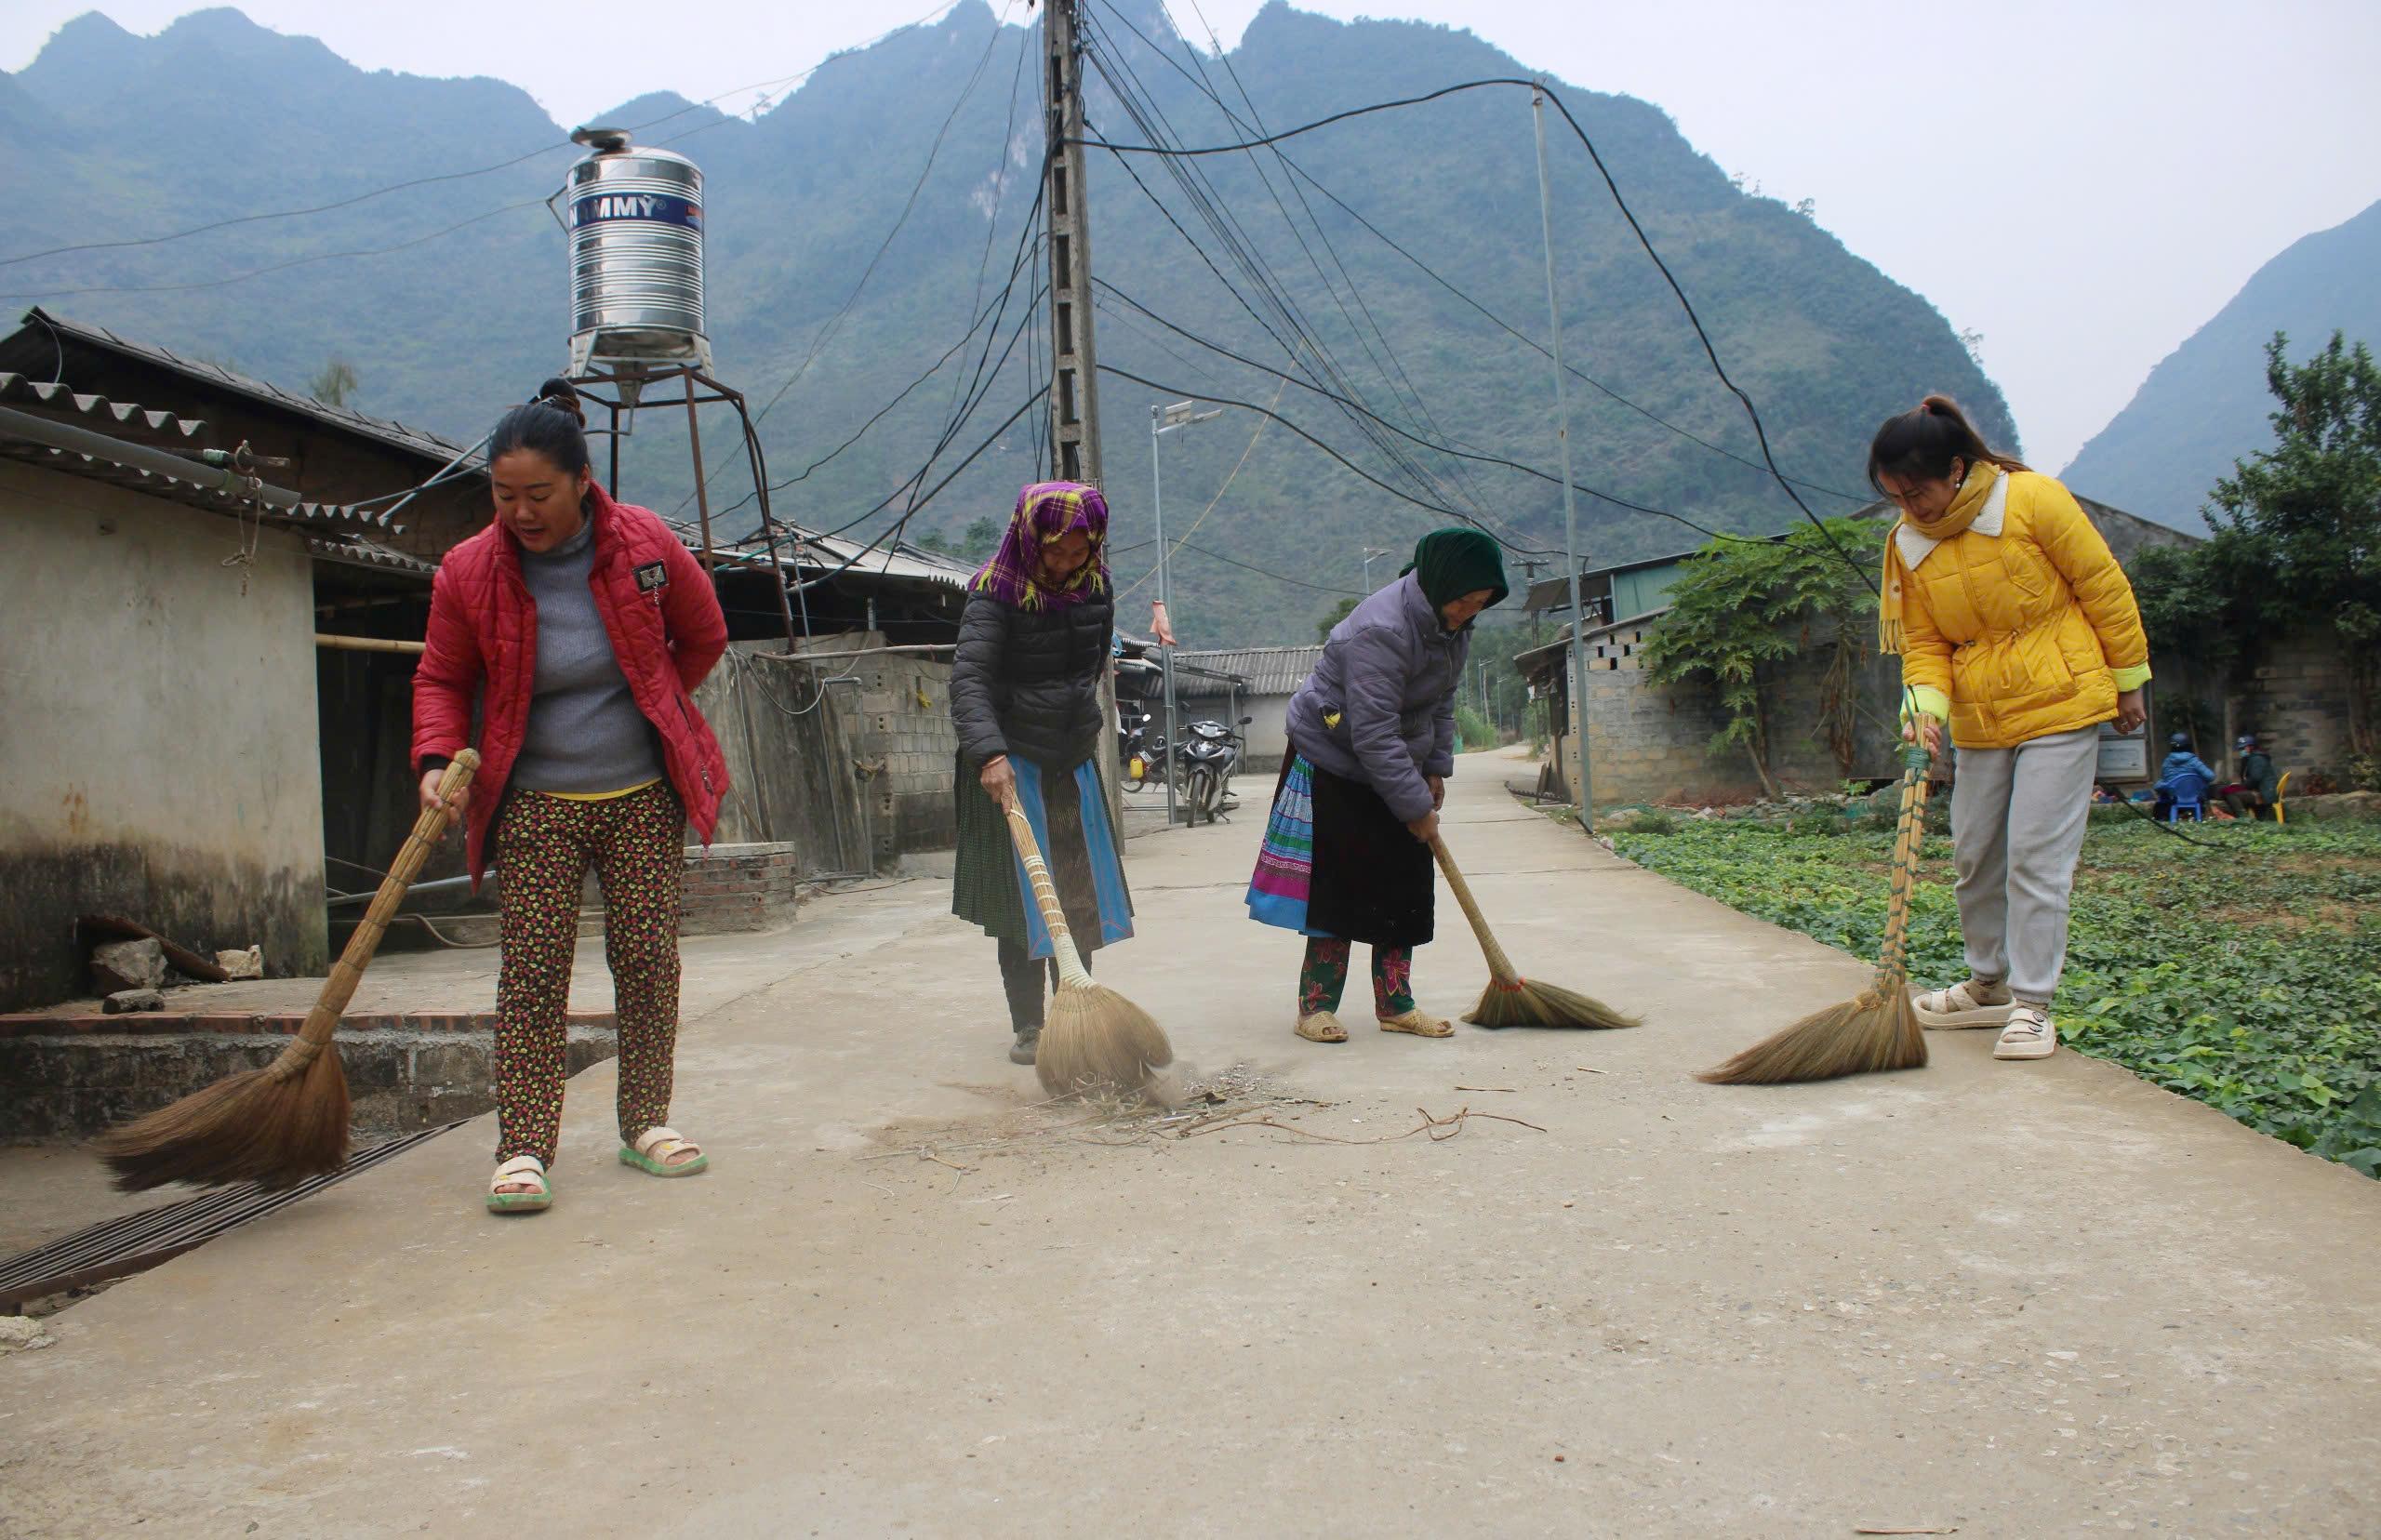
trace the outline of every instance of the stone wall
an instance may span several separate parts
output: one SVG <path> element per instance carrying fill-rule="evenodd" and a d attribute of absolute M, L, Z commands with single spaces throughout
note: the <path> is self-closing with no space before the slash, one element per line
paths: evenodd
<path fill-rule="evenodd" d="M 2310 628 L 2284 636 L 2267 648 L 2263 662 L 2235 687 L 2226 704 L 2227 733 L 2220 747 L 2225 756 L 2219 766 L 2228 774 L 2238 770 L 2230 741 L 2241 732 L 2255 733 L 2279 772 L 2321 770 L 2339 779 L 2349 757 L 2350 679 L 2336 636 L 2327 628 Z"/>
<path fill-rule="evenodd" d="M 79 995 L 87 982 L 73 923 L 82 913 L 120 913 L 202 951 L 259 944 L 273 974 L 316 974 L 327 967 L 312 565 L 300 536 L 180 506 L 133 491 L 11 461 L 0 463 L 0 574 L 5 574 L 6 667 L 0 669 L 0 1011 Z M 224 560 L 246 549 L 252 559 L 227 568 Z"/>
<path fill-rule="evenodd" d="M 11 1143 L 78 1140 L 157 1109 L 238 1071 L 267 1066 L 302 1025 L 303 1014 L 167 1013 L 108 1017 L 76 1015 L 0 1016 L 0 1138 Z M 354 1015 L 343 1019 L 337 1040 L 361 1135 L 410 1132 L 476 1116 L 492 1109 L 490 1065 L 493 1016 L 487 1013 Z M 570 1075 L 617 1055 L 617 1035 L 611 1013 L 571 1013 L 565 1071 Z"/>

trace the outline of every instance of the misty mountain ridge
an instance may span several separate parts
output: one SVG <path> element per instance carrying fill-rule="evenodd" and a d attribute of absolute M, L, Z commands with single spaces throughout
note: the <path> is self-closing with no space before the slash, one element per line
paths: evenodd
<path fill-rule="evenodd" d="M 491 78 L 438 79 L 357 69 L 324 46 L 215 8 L 141 39 L 94 12 L 66 25 L 26 70 L 0 77 L 0 153 L 22 167 L 8 252 L 141 237 L 244 215 L 336 202 L 414 179 L 441 178 L 325 213 L 0 267 L 9 304 L 35 303 L 297 387 L 338 354 L 361 376 L 352 404 L 469 441 L 563 363 L 568 330 L 564 237 L 542 205 L 579 151 L 523 90 Z M 1528 94 L 1500 88 L 1361 118 L 1284 143 L 1289 160 L 1215 155 L 1194 163 L 1230 224 L 1220 236 L 1160 158 L 1089 153 L 1099 359 L 1164 388 L 1102 378 L 1103 451 L 1120 588 L 1151 562 L 1148 407 L 1190 394 L 1268 405 L 1386 482 L 1485 518 L 1519 544 L 1560 551 L 1561 496 L 1552 483 L 1363 431 L 1324 395 L 1206 351 L 1186 332 L 1281 370 L 1327 352 L 1316 378 L 1421 438 L 1550 469 L 1556 463 L 1550 365 L 1337 207 L 1337 197 L 1515 329 L 1542 341 L 1547 326 Z M 816 354 L 762 426 L 774 479 L 785 481 L 845 442 L 997 300 L 1036 191 L 1041 139 L 1033 33 L 966 0 L 938 21 L 833 58 L 752 118 L 650 93 L 598 118 L 694 158 L 706 174 L 709 326 L 720 375 L 763 406 Z M 1561 86 L 1762 414 L 1780 460 L 1822 514 L 1853 507 L 1875 421 L 1929 389 L 1959 395 L 1997 442 L 2015 442 L 2004 403 L 1933 307 L 1776 200 L 1747 195 L 1648 103 Z M 1761 470 L 1754 436 L 1570 132 L 1549 112 L 1566 357 L 1599 384 L 1571 383 L 1576 479 L 1719 530 L 1773 531 L 1800 517 Z M 1188 538 L 1171 578 L 1185 644 L 1303 641 L 1339 592 L 1360 589 L 1363 547 L 1402 548 L 1448 516 L 1395 500 L 1282 427 L 1238 409 L 1164 442 L 1168 536 Z M 1532 73 L 1468 33 L 1408 21 L 1338 22 L 1270 4 L 1227 57 L 1186 46 L 1147 0 L 1091 0 L 1088 56 L 1117 75 L 1087 74 L 1086 108 L 1097 135 L 1138 144 L 1145 120 L 1186 144 L 1217 144 L 1465 79 Z M 1042 383 L 1045 322 L 1014 329 L 1044 275 L 1036 268 L 997 322 L 848 448 L 777 496 L 779 516 L 822 529 L 848 524 L 918 471 L 981 365 L 982 398 L 925 477 L 938 482 Z M 911 538 L 1006 513 L 1044 436 L 1039 408 L 1019 418 L 908 529 Z M 681 418 L 645 413 L 625 451 L 622 495 L 670 512 L 692 487 Z M 1690 549 L 1704 537 L 1674 522 L 1582 498 L 1582 553 L 1599 563 Z M 716 509 L 750 489 L 721 423 L 705 422 Z M 1713 453 L 1646 412 L 1757 465 Z"/>
<path fill-rule="evenodd" d="M 2264 350 L 2276 331 L 2287 333 L 2291 359 L 2301 362 L 2325 346 L 2335 330 L 2370 346 L 2381 346 L 2381 202 L 2348 221 L 2298 240 L 2258 270 L 2227 304 L 2155 367 L 2122 411 L 2082 447 L 2061 476 L 2094 497 L 2195 535 L 2207 533 L 2202 509 L 2216 480 L 2230 473 L 2236 460 L 2275 445 L 2269 416 L 2276 405 L 2266 387 Z"/>

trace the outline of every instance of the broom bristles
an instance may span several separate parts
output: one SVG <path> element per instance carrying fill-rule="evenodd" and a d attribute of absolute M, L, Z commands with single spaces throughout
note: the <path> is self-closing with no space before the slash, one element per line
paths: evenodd
<path fill-rule="evenodd" d="M 326 1045 L 299 1073 L 277 1073 L 277 1066 L 237 1073 L 98 1137 L 93 1146 L 113 1172 L 117 1190 L 137 1191 L 178 1182 L 207 1187 L 249 1182 L 278 1188 L 339 1169 L 348 1158 L 351 1103 L 339 1055 Z M 283 1052 L 286 1058 L 309 1045 L 295 1042 Z"/>
<path fill-rule="evenodd" d="M 1806 1016 L 1696 1077 L 1714 1084 L 1771 1084 L 1816 1081 L 1869 1072 L 1923 1067 L 1928 1060 L 1923 1030 L 1913 1011 L 1906 988 L 1874 986 L 1854 1001 L 1834 1005 Z"/>
<path fill-rule="evenodd" d="M 1093 985 L 1060 988 L 1050 1004 L 1036 1051 L 1036 1073 L 1044 1090 L 1055 1095 L 1084 1094 L 1140 1094 L 1150 1084 L 1152 1073 L 1173 1063 L 1173 1050 L 1164 1033 L 1149 1013 L 1112 989 Z"/>
<path fill-rule="evenodd" d="M 1494 976 L 1465 1021 L 1484 1028 L 1535 1027 L 1568 1029 L 1618 1029 L 1641 1026 L 1641 1019 L 1621 1013 L 1590 996 L 1563 987 L 1523 979 L 1508 981 Z"/>

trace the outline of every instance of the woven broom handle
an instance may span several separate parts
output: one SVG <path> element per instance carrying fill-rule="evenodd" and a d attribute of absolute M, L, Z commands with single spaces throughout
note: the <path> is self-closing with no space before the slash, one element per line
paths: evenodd
<path fill-rule="evenodd" d="M 1514 979 L 1519 976 L 1494 936 L 1466 882 L 1443 842 L 1434 834 L 1430 843 L 1430 848 L 1459 905 L 1474 931 L 1494 975 L 1502 979 Z"/>
<path fill-rule="evenodd" d="M 277 1071 L 287 1066 L 291 1074 L 303 1070 L 332 1036 L 409 884 L 451 822 L 446 802 L 467 790 L 480 762 L 476 750 L 461 749 L 446 768 L 438 785 L 439 804 L 423 811 L 330 974 L 299 1033 L 299 1042 L 314 1050 L 307 1053 L 296 1044 L 273 1066 Z"/>
<path fill-rule="evenodd" d="M 1052 940 L 1062 988 L 1092 986 L 1093 980 L 1083 965 L 1065 919 L 1063 909 L 1028 817 L 1012 789 L 1003 803 L 1012 837 L 1034 893 L 1035 899 Z"/>
<path fill-rule="evenodd" d="M 1915 884 L 1915 870 L 1923 835 L 1923 808 L 1930 790 L 1925 771 L 1914 768 L 1905 774 L 1894 853 L 1888 914 L 1880 962 L 1880 977 L 1896 986 L 1907 978 L 1906 941 L 1911 896 Z"/>

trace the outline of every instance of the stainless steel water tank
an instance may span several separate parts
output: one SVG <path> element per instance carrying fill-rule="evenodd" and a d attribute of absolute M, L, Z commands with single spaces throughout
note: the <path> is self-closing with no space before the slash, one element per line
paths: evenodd
<path fill-rule="evenodd" d="M 712 365 L 704 316 L 703 188 L 701 172 L 690 160 L 665 150 L 632 148 L 624 130 L 587 126 L 572 136 L 591 152 L 570 168 L 561 192 L 570 255 L 572 315 L 571 371 L 581 375 L 592 365 L 628 366 L 692 364 L 706 370 Z"/>

